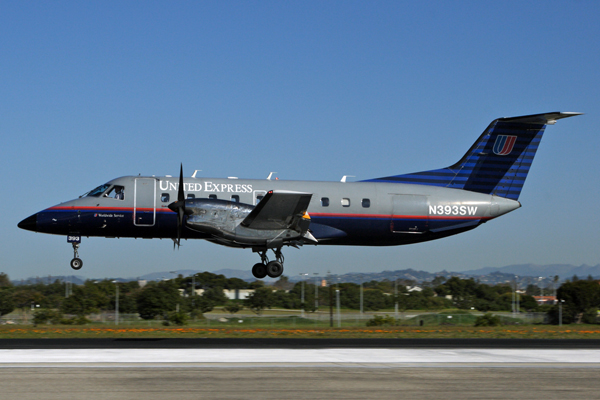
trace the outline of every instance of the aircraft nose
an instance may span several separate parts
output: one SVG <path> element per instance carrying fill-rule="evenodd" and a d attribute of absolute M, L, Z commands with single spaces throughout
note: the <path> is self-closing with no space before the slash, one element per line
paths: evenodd
<path fill-rule="evenodd" d="M 18 225 L 19 228 L 32 231 L 36 231 L 37 229 L 37 214 L 35 214 L 21 221 Z"/>

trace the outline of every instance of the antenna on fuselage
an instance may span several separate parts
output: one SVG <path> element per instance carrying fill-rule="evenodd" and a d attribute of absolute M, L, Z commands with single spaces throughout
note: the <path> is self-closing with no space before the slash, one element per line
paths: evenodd
<path fill-rule="evenodd" d="M 356 177 L 352 175 L 344 175 L 341 180 L 340 182 L 345 183 L 346 183 L 346 178 L 351 177 Z"/>
<path fill-rule="evenodd" d="M 267 180 L 271 180 L 271 179 L 274 173 L 275 174 L 278 172 L 270 172 L 269 177 L 268 175 Z"/>
<path fill-rule="evenodd" d="M 196 171 L 192 174 L 192 178 L 196 178 L 196 176 L 197 172 L 201 172 L 203 170 L 194 170 Z"/>

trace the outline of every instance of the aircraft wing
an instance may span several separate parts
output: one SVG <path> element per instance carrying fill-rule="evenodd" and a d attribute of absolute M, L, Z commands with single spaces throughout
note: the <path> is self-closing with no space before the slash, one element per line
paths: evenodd
<path fill-rule="evenodd" d="M 309 220 L 307 212 L 306 214 L 312 194 L 308 193 L 281 191 L 269 191 L 265 196 L 242 222 L 241 225 L 248 228 L 262 230 L 287 229 L 295 227 L 302 218 Z"/>

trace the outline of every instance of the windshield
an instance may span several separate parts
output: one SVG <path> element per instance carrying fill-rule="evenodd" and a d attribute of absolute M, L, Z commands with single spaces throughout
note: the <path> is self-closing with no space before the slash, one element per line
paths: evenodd
<path fill-rule="evenodd" d="M 109 184 L 104 184 L 90 191 L 86 196 L 91 197 L 98 197 L 108 189 L 111 185 Z"/>

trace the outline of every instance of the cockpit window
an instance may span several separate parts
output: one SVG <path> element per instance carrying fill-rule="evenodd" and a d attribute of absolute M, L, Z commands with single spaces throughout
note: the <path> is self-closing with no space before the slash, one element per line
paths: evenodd
<path fill-rule="evenodd" d="M 119 200 L 124 200 L 124 193 L 125 191 L 123 186 L 116 185 L 110 189 L 110 191 L 105 194 L 104 197 L 108 197 L 113 198 Z"/>
<path fill-rule="evenodd" d="M 98 197 L 108 189 L 111 185 L 109 184 L 105 184 L 100 186 L 99 186 L 88 193 L 87 196 L 92 197 Z"/>

